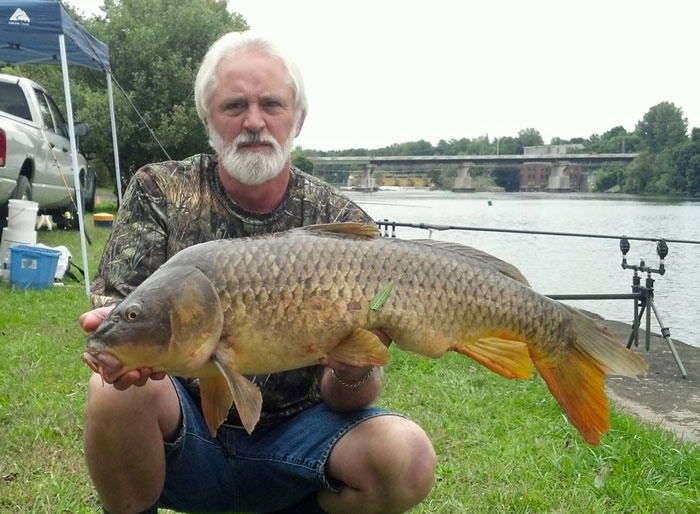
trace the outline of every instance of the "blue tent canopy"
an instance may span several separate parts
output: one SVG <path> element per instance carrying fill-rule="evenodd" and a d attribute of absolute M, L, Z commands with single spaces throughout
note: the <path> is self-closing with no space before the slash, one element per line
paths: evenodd
<path fill-rule="evenodd" d="M 36 63 L 61 65 L 58 35 L 64 34 L 68 65 L 81 66 L 100 70 L 109 71 L 109 50 L 107 45 L 95 38 L 81 25 L 73 19 L 59 0 L 0 0 L 0 62 L 11 64 Z"/>

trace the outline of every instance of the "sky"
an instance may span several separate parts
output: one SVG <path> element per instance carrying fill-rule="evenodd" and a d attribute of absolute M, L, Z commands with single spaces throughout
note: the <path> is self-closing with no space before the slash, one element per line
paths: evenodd
<path fill-rule="evenodd" d="M 425 1 L 365 0 L 341 1 L 229 0 L 229 10 L 243 15 L 252 30 L 277 41 L 295 60 L 304 74 L 310 110 L 297 143 L 305 148 L 323 150 L 384 147 L 390 144 L 423 139 L 435 145 L 441 139 L 514 136 L 525 127 L 538 130 L 547 144 L 553 137 L 570 138 L 600 134 L 620 124 L 630 132 L 652 106 L 667 100 L 683 110 L 691 128 L 700 125 L 700 50 L 697 37 L 700 3 L 695 0 L 561 0 L 499 1 L 437 0 Z M 86 14 L 97 13 L 102 0 L 67 0 Z"/>

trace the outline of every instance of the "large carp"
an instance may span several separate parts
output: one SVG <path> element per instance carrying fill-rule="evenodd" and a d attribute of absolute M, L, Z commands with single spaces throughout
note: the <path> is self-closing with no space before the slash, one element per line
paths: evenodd
<path fill-rule="evenodd" d="M 83 359 L 94 370 L 111 379 L 130 370 L 145 367 L 183 377 L 199 377 L 203 414 L 212 434 L 225 419 L 233 402 L 246 429 L 251 433 L 258 420 L 262 402 L 259 390 L 243 375 L 277 372 L 317 364 L 323 356 L 353 365 L 386 365 L 389 351 L 372 330 L 383 330 L 401 349 L 436 358 L 453 349 L 507 378 L 530 378 L 533 363 L 573 424 L 588 443 L 597 444 L 609 425 L 604 379 L 609 374 L 633 376 L 645 373 L 647 364 L 581 312 L 535 292 L 516 268 L 483 252 L 453 243 L 380 238 L 377 228 L 353 222 L 305 227 L 269 236 L 208 242 L 189 247 L 174 256 L 124 299 L 89 338 Z"/>

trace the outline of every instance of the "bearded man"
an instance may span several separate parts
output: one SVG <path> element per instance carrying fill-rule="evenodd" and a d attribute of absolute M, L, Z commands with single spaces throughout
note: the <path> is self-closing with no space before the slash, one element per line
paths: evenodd
<path fill-rule="evenodd" d="M 404 512 L 422 500 L 432 488 L 436 459 L 432 445 L 421 427 L 404 417 L 372 405 L 382 386 L 381 369 L 351 367 L 326 358 L 318 365 L 282 373 L 251 377 L 263 394 L 262 418 L 251 435 L 244 430 L 234 407 L 213 438 L 202 417 L 197 381 L 166 376 L 146 368 L 128 372 L 106 386 L 98 374 L 90 377 L 85 415 L 84 447 L 88 470 L 106 512 L 156 512 L 159 505 L 179 511 L 329 512 L 348 513 Z M 231 32 L 214 43 L 203 60 L 195 84 L 195 105 L 217 155 L 198 155 L 182 161 L 145 165 L 132 177 L 90 291 L 94 308 L 79 318 L 84 330 L 92 332 L 118 303 L 169 258 L 186 247 L 209 240 L 267 234 L 312 224 L 348 221 L 374 223 L 362 209 L 323 182 L 291 166 L 290 156 L 294 141 L 303 126 L 308 109 L 303 80 L 296 66 L 282 51 L 267 40 Z"/>

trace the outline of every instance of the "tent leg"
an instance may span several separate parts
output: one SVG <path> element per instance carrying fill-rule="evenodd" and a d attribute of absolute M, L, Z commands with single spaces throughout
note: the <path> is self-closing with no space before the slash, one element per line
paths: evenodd
<path fill-rule="evenodd" d="M 59 34 L 59 41 L 61 60 L 61 64 L 63 75 L 64 89 L 69 129 L 69 134 L 75 189 L 80 231 L 81 248 L 82 256 L 83 268 L 85 272 L 85 291 L 89 297 L 89 276 L 84 221 L 82 195 L 77 157 L 77 147 L 74 128 L 74 118 L 70 90 L 68 70 L 68 63 L 65 44 L 65 35 Z"/>
<path fill-rule="evenodd" d="M 117 183 L 118 202 L 121 206 L 122 198 L 122 189 L 120 168 L 116 127 L 115 113 L 113 97 L 111 74 L 108 69 L 106 72 L 107 79 L 111 126 L 115 170 Z"/>

